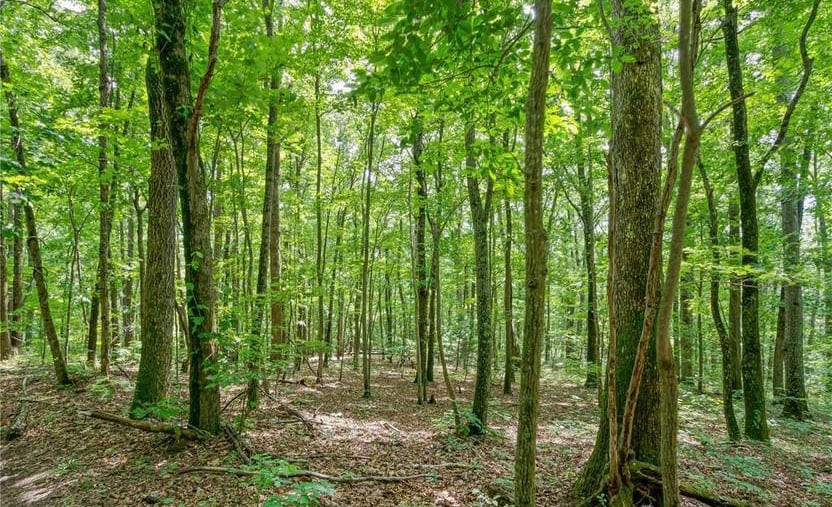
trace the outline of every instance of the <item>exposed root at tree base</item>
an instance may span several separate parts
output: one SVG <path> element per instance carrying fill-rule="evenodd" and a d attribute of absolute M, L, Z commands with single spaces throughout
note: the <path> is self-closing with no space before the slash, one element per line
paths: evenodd
<path fill-rule="evenodd" d="M 642 498 L 654 498 L 661 495 L 662 485 L 660 469 L 654 465 L 639 461 L 634 461 L 629 464 L 630 483 L 623 486 L 620 492 L 612 499 L 607 499 L 607 492 L 608 476 L 604 477 L 601 485 L 592 496 L 578 502 L 577 507 L 588 507 L 600 505 L 617 506 L 625 507 L 635 505 L 634 498 L 637 493 Z M 750 503 L 716 494 L 704 488 L 680 481 L 679 486 L 681 496 L 693 499 L 713 507 L 750 507 Z"/>

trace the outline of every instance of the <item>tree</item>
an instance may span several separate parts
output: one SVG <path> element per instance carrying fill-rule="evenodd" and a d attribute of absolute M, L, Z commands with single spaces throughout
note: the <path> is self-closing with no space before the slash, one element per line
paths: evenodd
<path fill-rule="evenodd" d="M 610 145 L 610 208 L 608 301 L 610 305 L 610 328 L 607 385 L 601 401 L 600 424 L 592 454 L 583 467 L 573 489 L 574 496 L 585 498 L 593 494 L 601 484 L 606 469 L 617 469 L 618 429 L 624 413 L 617 409 L 625 404 L 645 317 L 645 302 L 652 243 L 643 240 L 644 231 L 653 230 L 658 206 L 658 189 L 660 164 L 661 74 L 658 24 L 647 3 L 615 0 L 613 5 L 611 25 L 613 47 L 622 47 L 634 60 L 622 63 L 620 69 L 612 74 L 612 137 Z M 650 338 L 636 404 L 633 408 L 633 431 L 629 447 L 637 460 L 658 464 L 659 432 L 658 407 L 659 402 L 654 338 Z"/>
<path fill-rule="evenodd" d="M 742 364 L 744 397 L 746 413 L 745 424 L 745 434 L 749 439 L 769 441 L 769 431 L 767 423 L 759 330 L 759 292 L 756 272 L 753 266 L 757 259 L 759 240 L 756 191 L 767 163 L 782 145 L 787 134 L 792 116 L 808 82 L 812 69 L 812 63 L 806 52 L 806 42 L 809 31 L 817 15 L 820 0 L 815 0 L 800 36 L 800 44 L 803 67 L 798 88 L 792 96 L 780 123 L 775 140 L 763 156 L 756 172 L 752 172 L 748 144 L 748 123 L 746 107 L 746 94 L 743 87 L 741 63 L 737 33 L 737 10 L 731 0 L 723 0 L 724 15 L 722 25 L 733 115 L 732 120 L 733 145 L 740 197 L 740 218 L 742 226 L 743 265 L 742 288 Z"/>
<path fill-rule="evenodd" d="M 190 395 L 189 424 L 200 429 L 213 433 L 219 432 L 219 387 L 209 378 L 216 362 L 217 346 L 213 336 L 215 323 L 214 316 L 213 262 L 211 247 L 210 220 L 205 179 L 199 162 L 198 147 L 199 122 L 203 112 L 205 96 L 216 66 L 222 8 L 225 0 L 215 0 L 212 6 L 212 22 L 207 67 L 200 81 L 196 98 L 191 100 L 189 64 L 186 56 L 185 9 L 181 0 L 155 0 L 154 5 L 156 29 L 156 47 L 159 53 L 163 96 L 171 149 L 177 172 L 184 244 L 186 292 L 190 365 L 189 391 Z"/>
<path fill-rule="evenodd" d="M 103 120 L 99 125 L 98 145 L 99 149 L 98 159 L 99 185 L 99 247 L 97 289 L 100 323 L 100 364 L 101 372 L 106 375 L 109 373 L 109 360 L 111 332 L 110 295 L 110 268 L 109 264 L 110 248 L 110 239 L 112 228 L 112 205 L 110 201 L 110 190 L 112 175 L 108 169 L 108 136 L 109 124 Z M 111 104 L 111 88 L 109 72 L 108 49 L 107 42 L 110 35 L 107 28 L 107 0 L 98 0 L 98 16 L 97 20 L 99 60 L 99 106 L 102 114 Z M 90 325 L 95 326 L 95 322 L 91 320 Z M 92 348 L 93 352 L 95 348 L 94 342 Z"/>
<path fill-rule="evenodd" d="M 517 448 L 515 462 L 515 503 L 520 506 L 535 506 L 535 465 L 540 366 L 544 317 L 544 303 L 546 287 L 547 261 L 546 235 L 543 221 L 542 176 L 544 131 L 546 108 L 546 95 L 549 71 L 549 59 L 552 22 L 552 4 L 550 0 L 537 0 L 535 4 L 535 31 L 533 47 L 532 66 L 526 110 L 524 182 L 524 218 L 526 237 L 526 306 L 524 318 L 524 339 L 521 369 L 520 402 L 518 414 Z"/>
<path fill-rule="evenodd" d="M 37 292 L 44 333 L 50 349 L 57 384 L 64 385 L 71 384 L 53 320 L 49 302 L 49 297 L 33 205 L 29 197 L 21 193 L 22 189 L 17 187 L 16 192 L 23 201 L 22 205 L 25 217 L 27 238 L 26 242 L 32 266 L 32 272 Z M 26 158 L 21 133 L 21 128 L 17 110 L 16 98 L 12 88 L 9 70 L 2 51 L 0 51 L 0 84 L 4 89 L 7 105 L 11 130 L 11 148 L 14 154 L 19 173 L 26 176 L 27 172 Z"/>
<path fill-rule="evenodd" d="M 177 184 L 176 167 L 168 140 L 170 136 L 166 113 L 164 107 L 162 86 L 156 59 L 152 56 L 148 60 L 146 72 L 146 84 L 149 108 L 151 149 L 151 170 L 149 182 L 147 207 L 148 211 L 147 263 L 140 305 L 141 337 L 141 355 L 131 411 L 136 414 L 138 409 L 161 401 L 166 395 L 171 359 L 175 305 L 175 260 L 177 255 L 176 232 L 176 212 L 177 202 L 176 193 L 171 191 Z"/>

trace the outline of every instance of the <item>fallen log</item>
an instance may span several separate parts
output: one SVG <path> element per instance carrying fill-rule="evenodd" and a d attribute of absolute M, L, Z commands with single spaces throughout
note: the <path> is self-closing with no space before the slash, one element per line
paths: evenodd
<path fill-rule="evenodd" d="M 29 408 L 27 399 L 22 398 L 20 402 L 20 407 L 14 418 L 12 423 L 6 431 L 4 435 L 6 441 L 12 441 L 22 436 L 26 431 L 28 424 L 28 416 Z M 21 391 L 24 396 L 26 395 L 27 387 L 30 377 L 26 376 L 23 381 Z"/>
<path fill-rule="evenodd" d="M 110 413 L 92 410 L 86 410 L 80 409 L 77 414 L 89 417 L 114 423 L 148 432 L 162 433 L 189 440 L 200 441 L 211 437 L 208 433 L 193 428 L 185 427 L 175 424 L 169 424 L 143 420 L 135 420 Z"/>

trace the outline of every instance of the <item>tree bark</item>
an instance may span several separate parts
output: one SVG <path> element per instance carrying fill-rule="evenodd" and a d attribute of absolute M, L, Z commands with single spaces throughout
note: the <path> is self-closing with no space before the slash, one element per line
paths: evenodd
<path fill-rule="evenodd" d="M 212 6 L 212 25 L 209 43 L 208 65 L 200 81 L 196 100 L 191 98 L 189 65 L 186 53 L 186 11 L 182 0 L 158 0 L 154 2 L 156 29 L 156 46 L 159 53 L 165 109 L 170 130 L 169 137 L 177 172 L 182 213 L 182 229 L 184 242 L 186 291 L 190 364 L 189 391 L 190 398 L 189 425 L 215 434 L 220 430 L 219 387 L 208 378 L 217 360 L 217 345 L 213 335 L 215 331 L 214 311 L 213 266 L 210 229 L 210 210 L 208 205 L 206 185 L 198 157 L 198 128 L 203 109 L 205 94 L 212 78 L 216 64 L 223 0 L 215 0 Z"/>
<path fill-rule="evenodd" d="M 504 370 L 503 393 L 509 396 L 512 392 L 512 385 L 514 381 L 514 367 L 513 363 L 515 354 L 515 344 L 513 314 L 513 287 L 511 263 L 512 230 L 511 207 L 510 201 L 506 198 L 504 204 L 505 227 L 504 248 L 504 286 L 503 297 L 505 328 L 505 357 Z"/>
<path fill-rule="evenodd" d="M 737 12 L 732 0 L 722 0 L 725 13 L 722 23 L 733 115 L 732 126 L 733 147 L 740 195 L 740 219 L 742 230 L 742 264 L 744 268 L 741 278 L 742 371 L 745 408 L 745 435 L 752 440 L 768 441 L 769 435 L 766 412 L 759 330 L 758 287 L 754 265 L 757 261 L 758 241 L 758 228 L 756 194 L 756 186 L 750 164 L 745 93 L 742 81 L 741 59 L 737 37 Z"/>
<path fill-rule="evenodd" d="M 526 292 L 519 406 L 518 413 L 517 448 L 515 460 L 515 504 L 522 507 L 535 505 L 535 465 L 541 353 L 543 337 L 547 267 L 547 242 L 543 219 L 543 201 L 542 162 L 550 47 L 552 26 L 552 0 L 535 0 L 535 30 L 529 93 L 526 105 L 524 183 L 524 217 L 526 244 L 525 282 Z"/>
<path fill-rule="evenodd" d="M 475 126 L 469 123 L 466 127 L 465 142 L 465 161 L 466 179 L 474 236 L 477 354 L 477 368 L 472 412 L 477 420 L 471 422 L 469 429 L 472 434 L 483 434 L 487 428 L 488 401 L 491 379 L 492 363 L 491 359 L 492 339 L 492 303 L 490 281 L 490 262 L 488 236 L 488 228 L 493 190 L 493 180 L 488 176 L 484 200 L 479 188 L 479 179 L 476 175 L 477 167 L 473 146 L 475 139 Z"/>
<path fill-rule="evenodd" d="M 611 167 L 610 247 L 612 251 L 609 288 L 611 306 L 607 386 L 601 404 L 601 420 L 593 452 L 583 468 L 573 489 L 575 495 L 585 499 L 601 485 L 611 454 L 618 452 L 618 443 L 610 440 L 611 435 L 616 435 L 623 416 L 619 410 L 625 403 L 645 319 L 645 302 L 652 243 L 644 240 L 644 232 L 654 230 L 658 203 L 658 189 L 661 160 L 661 79 L 660 44 L 658 24 L 646 4 L 614 0 L 613 5 L 613 45 L 623 47 L 626 53 L 634 55 L 636 62 L 623 64 L 621 71 L 612 74 L 612 139 L 610 151 Z M 659 399 L 656 366 L 655 337 L 648 335 L 645 368 L 641 378 L 629 445 L 636 459 L 658 465 L 659 431 L 658 406 Z M 631 30 L 632 23 L 636 23 L 641 29 Z M 615 469 L 617 464 L 609 462 L 609 468 Z"/>
<path fill-rule="evenodd" d="M 109 371 L 109 355 L 111 330 L 110 307 L 109 253 L 112 224 L 112 212 L 110 198 L 110 187 L 113 177 L 108 171 L 108 140 L 107 131 L 110 127 L 105 121 L 98 125 L 100 132 L 98 137 L 99 217 L 98 276 L 98 295 L 100 322 L 100 372 L 107 375 Z M 99 60 L 99 106 L 102 111 L 110 106 L 110 81 L 108 67 L 108 53 L 107 42 L 109 37 L 106 17 L 107 7 L 106 0 L 98 0 L 98 15 L 97 20 Z M 95 326 L 95 322 L 91 320 L 90 325 Z"/>
<path fill-rule="evenodd" d="M 736 418 L 733 406 L 734 366 L 734 357 L 730 337 L 723 320 L 719 299 L 720 279 L 720 259 L 717 212 L 713 192 L 705 167 L 700 160 L 699 167 L 708 205 L 709 219 L 709 236 L 712 252 L 713 267 L 710 280 L 710 295 L 709 300 L 711 313 L 719 339 L 722 361 L 722 393 L 723 411 L 730 441 L 738 441 L 741 437 L 740 430 Z"/>
<path fill-rule="evenodd" d="M 135 414 L 137 409 L 159 402 L 166 396 L 170 368 L 176 300 L 175 289 L 175 263 L 178 248 L 176 242 L 177 208 L 177 177 L 174 159 L 168 141 L 170 133 L 164 104 L 161 79 L 159 72 L 157 55 L 151 55 L 148 60 L 146 75 L 151 145 L 151 169 L 147 205 L 148 212 L 147 263 L 140 303 L 141 338 L 141 353 L 131 412 Z"/>
<path fill-rule="evenodd" d="M 8 290 L 7 273 L 5 234 L 0 233 L 0 360 L 5 360 L 11 357 L 12 349 L 7 310 L 7 294 Z M 4 196 L 4 189 L 2 184 L 0 184 L 0 222 L 5 228 L 5 220 L 6 208 Z"/>

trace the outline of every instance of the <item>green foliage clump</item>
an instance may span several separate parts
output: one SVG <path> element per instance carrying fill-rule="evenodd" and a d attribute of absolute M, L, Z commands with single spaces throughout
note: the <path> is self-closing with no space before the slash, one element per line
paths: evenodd
<path fill-rule="evenodd" d="M 300 470 L 297 466 L 284 460 L 267 455 L 253 455 L 251 464 L 242 468 L 255 473 L 251 480 L 260 490 L 269 490 L 275 488 L 289 488 L 284 492 L 270 494 L 263 505 L 270 507 L 284 506 L 289 507 L 310 507 L 320 505 L 323 498 L 334 495 L 334 487 L 328 481 L 320 480 L 298 482 L 292 481 L 292 476 Z"/>

